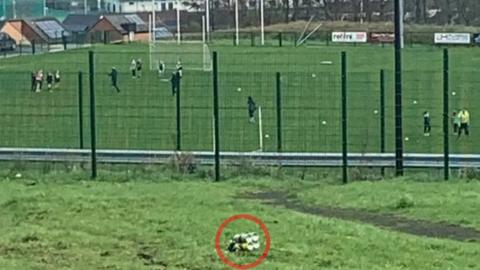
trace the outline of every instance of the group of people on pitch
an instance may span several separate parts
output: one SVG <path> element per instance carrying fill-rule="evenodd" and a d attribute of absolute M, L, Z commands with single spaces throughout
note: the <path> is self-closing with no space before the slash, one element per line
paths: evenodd
<path fill-rule="evenodd" d="M 180 82 L 182 78 L 183 74 L 183 66 L 181 60 L 182 59 L 178 59 L 176 67 L 174 72 L 173 72 L 170 80 L 172 89 L 172 95 L 176 94 L 180 88 Z M 143 63 L 141 59 L 133 59 L 130 64 L 130 69 L 132 78 L 137 79 L 142 76 L 143 67 Z M 118 78 L 119 74 L 116 68 L 114 66 L 108 74 L 111 81 L 111 85 L 119 94 L 121 91 L 118 85 Z M 163 61 L 159 61 L 158 72 L 159 76 L 164 76 L 166 69 L 166 67 Z"/>
<path fill-rule="evenodd" d="M 467 109 L 463 108 L 464 109 L 459 110 L 459 112 L 455 111 L 452 114 L 452 119 L 451 117 L 453 129 L 454 134 L 458 136 L 459 138 L 462 134 L 462 132 L 467 136 L 469 136 L 470 116 L 470 115 Z M 431 120 L 430 115 L 428 111 L 423 112 L 424 126 L 424 136 L 430 136 L 431 128 Z"/>
<path fill-rule="evenodd" d="M 172 73 L 170 80 L 171 84 L 172 95 L 176 95 L 180 88 L 180 83 L 183 76 L 183 67 L 181 59 L 178 59 L 175 69 Z M 140 78 L 142 74 L 143 64 L 141 59 L 133 60 L 131 61 L 130 68 L 132 78 Z M 257 108 L 255 102 L 251 96 L 248 96 L 247 101 L 248 116 L 251 123 L 255 123 L 255 115 Z M 108 74 L 111 80 L 111 84 L 114 89 L 120 94 L 120 89 L 118 85 L 118 72 L 114 66 Z M 163 61 L 159 61 L 157 69 L 159 77 L 163 77 L 166 71 L 166 67 Z"/>
<path fill-rule="evenodd" d="M 41 68 L 40 70 L 32 72 L 31 75 L 31 91 L 37 93 L 41 92 L 43 90 L 44 82 L 45 80 L 47 87 L 48 91 L 53 92 L 52 88 L 59 88 L 61 78 L 59 69 L 54 72 L 47 72 L 46 78 L 44 72 Z"/>
<path fill-rule="evenodd" d="M 131 75 L 132 73 L 132 78 L 137 79 L 135 78 L 139 78 L 142 76 L 143 64 L 142 60 L 140 58 L 138 59 L 132 59 L 130 67 Z"/>

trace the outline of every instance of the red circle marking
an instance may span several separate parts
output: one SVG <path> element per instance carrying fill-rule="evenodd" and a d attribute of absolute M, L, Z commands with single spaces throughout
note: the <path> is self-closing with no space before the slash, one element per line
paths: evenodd
<path fill-rule="evenodd" d="M 240 215 L 235 215 L 227 219 L 222 223 L 217 231 L 215 238 L 215 248 L 218 256 L 219 256 L 223 263 L 236 269 L 248 269 L 253 268 L 259 265 L 267 256 L 270 249 L 270 236 L 267 228 L 263 222 L 258 218 L 252 215 L 246 214 L 238 214 Z M 230 223 L 240 219 L 245 219 L 253 222 L 260 226 L 265 236 L 266 240 L 266 245 L 264 250 L 262 254 L 255 262 L 241 265 L 229 260 L 223 253 L 222 249 L 220 245 L 220 238 L 225 227 Z"/>

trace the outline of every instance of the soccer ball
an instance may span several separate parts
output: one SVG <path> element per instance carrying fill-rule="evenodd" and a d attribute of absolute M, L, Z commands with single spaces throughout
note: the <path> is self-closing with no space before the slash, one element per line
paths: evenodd
<path fill-rule="evenodd" d="M 322 125 L 326 125 L 328 123 L 326 121 L 322 121 Z"/>
<path fill-rule="evenodd" d="M 17 178 L 21 178 L 22 176 L 22 174 L 20 173 L 18 173 L 14 176 Z"/>
<path fill-rule="evenodd" d="M 312 78 L 316 78 L 316 74 L 312 74 Z"/>
<path fill-rule="evenodd" d="M 242 91 L 242 88 L 238 87 L 240 88 L 237 88 L 237 91 L 240 92 Z"/>
<path fill-rule="evenodd" d="M 269 134 L 267 134 L 266 133 L 265 138 L 269 138 Z"/>
<path fill-rule="evenodd" d="M 409 141 L 409 137 L 405 137 L 405 141 Z"/>
<path fill-rule="evenodd" d="M 378 110 L 374 110 L 374 114 L 378 114 Z"/>
<path fill-rule="evenodd" d="M 418 103 L 415 99 L 413 102 L 413 104 L 417 104 Z"/>
<path fill-rule="evenodd" d="M 452 92 L 452 96 L 455 96 L 456 94 L 456 92 Z"/>

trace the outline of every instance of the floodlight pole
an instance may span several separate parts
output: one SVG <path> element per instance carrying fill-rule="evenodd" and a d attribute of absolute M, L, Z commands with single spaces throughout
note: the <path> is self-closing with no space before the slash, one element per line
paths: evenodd
<path fill-rule="evenodd" d="M 202 16 L 202 43 L 205 44 L 206 44 L 206 29 L 205 16 Z"/>
<path fill-rule="evenodd" d="M 401 51 L 402 47 L 401 29 L 403 17 L 401 5 L 402 0 L 395 0 L 395 51 L 394 55 L 395 63 L 395 150 L 395 160 L 396 176 L 403 176 L 404 171 L 403 164 L 403 141 L 402 106 L 402 55 Z"/>
<path fill-rule="evenodd" d="M 84 0 L 84 14 L 87 14 L 87 0 Z"/>
<path fill-rule="evenodd" d="M 399 12 L 400 16 L 401 16 L 399 21 L 400 31 L 400 45 L 403 50 L 404 46 L 404 10 L 404 0 L 399 0 L 400 4 L 399 8 Z"/>
<path fill-rule="evenodd" d="M 265 41 L 264 28 L 264 0 L 260 0 L 260 6 L 261 26 L 261 44 L 262 46 L 265 45 Z"/>
<path fill-rule="evenodd" d="M 177 0 L 177 44 L 180 44 L 181 42 L 181 34 L 180 30 L 181 32 L 180 25 L 180 2 L 181 1 Z"/>
<path fill-rule="evenodd" d="M 97 10 L 100 11 L 101 9 L 101 0 L 97 0 Z"/>
<path fill-rule="evenodd" d="M 364 9 L 364 0 L 361 0 L 360 5 L 360 22 L 362 25 L 364 21 L 363 17 Z"/>
<path fill-rule="evenodd" d="M 211 40 L 210 39 L 210 5 L 209 0 L 206 0 L 206 4 L 205 8 L 206 12 L 206 29 L 207 41 Z"/>
<path fill-rule="evenodd" d="M 154 41 L 154 37 L 152 31 L 152 21 L 153 19 L 151 14 L 150 13 L 149 18 L 148 30 L 149 32 L 149 61 L 151 69 L 153 68 L 152 48 L 152 44 Z"/>
<path fill-rule="evenodd" d="M 236 46 L 240 45 L 239 44 L 239 15 L 238 0 L 235 0 L 235 20 L 236 36 Z"/>
<path fill-rule="evenodd" d="M 43 15 L 44 17 L 47 16 L 47 7 L 46 0 L 43 0 Z"/>
<path fill-rule="evenodd" d="M 16 9 L 16 0 L 13 0 L 12 2 L 13 14 L 13 18 L 15 19 L 17 18 Z"/>
<path fill-rule="evenodd" d="M 3 0 L 3 15 L 5 19 L 7 19 L 6 8 L 6 0 Z"/>
<path fill-rule="evenodd" d="M 156 31 L 156 5 L 155 0 L 152 0 L 152 30 L 154 34 Z"/>

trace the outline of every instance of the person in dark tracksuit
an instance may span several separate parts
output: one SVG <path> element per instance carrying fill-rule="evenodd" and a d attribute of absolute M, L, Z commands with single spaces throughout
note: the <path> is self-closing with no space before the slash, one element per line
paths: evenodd
<path fill-rule="evenodd" d="M 180 78 L 184 77 L 183 76 L 183 69 L 182 60 L 180 59 L 178 59 L 176 67 L 176 70 L 179 75 Z"/>
<path fill-rule="evenodd" d="M 52 86 L 54 79 L 54 75 L 50 72 L 48 72 L 47 75 L 46 79 L 47 85 L 47 87 L 50 92 L 52 92 Z"/>
<path fill-rule="evenodd" d="M 431 120 L 430 115 L 428 111 L 426 111 L 423 113 L 424 123 L 424 136 L 430 136 L 431 128 Z"/>
<path fill-rule="evenodd" d="M 140 78 L 142 76 L 143 64 L 142 60 L 141 59 L 137 59 L 136 63 L 137 73 L 137 78 Z"/>
<path fill-rule="evenodd" d="M 133 59 L 130 66 L 130 69 L 132 77 L 133 78 L 135 79 L 137 77 L 136 72 L 137 67 L 137 63 L 135 59 Z"/>
<path fill-rule="evenodd" d="M 250 96 L 248 96 L 247 105 L 248 105 L 248 109 L 249 121 L 252 123 L 256 122 L 255 121 L 255 113 L 257 109 L 256 105 L 252 97 Z"/>
<path fill-rule="evenodd" d="M 161 78 L 165 73 L 166 69 L 165 63 L 162 61 L 161 60 L 158 64 L 158 74 Z"/>
<path fill-rule="evenodd" d="M 111 78 L 111 84 L 113 88 L 115 88 L 118 93 L 120 93 L 120 90 L 118 86 L 118 73 L 115 67 L 112 67 L 111 72 L 108 74 Z"/>
<path fill-rule="evenodd" d="M 36 74 L 37 73 L 33 72 L 31 74 L 31 91 L 34 92 L 35 92 L 36 88 Z"/>

